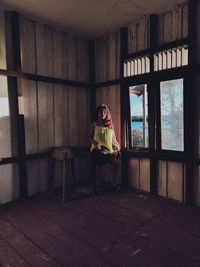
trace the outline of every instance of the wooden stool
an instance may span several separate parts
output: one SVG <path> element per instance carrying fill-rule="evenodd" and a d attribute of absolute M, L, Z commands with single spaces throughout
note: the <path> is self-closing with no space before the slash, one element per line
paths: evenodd
<path fill-rule="evenodd" d="M 67 146 L 61 146 L 59 147 L 52 147 L 51 150 L 50 174 L 49 185 L 49 190 L 51 190 L 53 186 L 53 184 L 55 173 L 55 166 L 56 160 L 61 161 L 62 161 L 62 176 L 63 186 L 62 190 L 63 190 L 62 196 L 62 200 L 65 201 L 70 199 L 71 185 L 70 179 L 69 175 L 66 178 L 66 173 L 68 174 L 71 172 L 72 176 L 72 181 L 74 185 L 76 181 L 75 176 L 75 159 L 78 158 L 83 157 L 87 162 L 88 156 L 88 152 L 89 152 L 88 148 L 77 147 Z"/>

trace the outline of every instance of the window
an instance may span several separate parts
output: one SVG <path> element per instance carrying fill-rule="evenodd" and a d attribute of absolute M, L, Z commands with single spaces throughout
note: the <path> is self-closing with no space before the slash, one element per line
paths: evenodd
<path fill-rule="evenodd" d="M 182 45 L 184 46 L 174 47 L 174 48 L 158 52 L 154 54 L 154 71 L 156 71 L 174 68 L 176 67 L 180 67 L 186 65 L 188 65 L 188 46 L 186 45 Z"/>
<path fill-rule="evenodd" d="M 184 145 L 183 122 L 183 79 L 172 80 L 164 81 L 160 83 L 160 92 L 161 114 L 161 149 L 168 150 L 180 151 L 184 151 Z"/>
<path fill-rule="evenodd" d="M 140 84 L 142 85 L 137 85 L 129 87 L 129 92 L 131 113 L 131 138 L 132 146 L 136 147 L 140 147 L 147 148 L 149 143 L 148 138 L 148 107 L 147 88 L 147 84 Z"/>
<path fill-rule="evenodd" d="M 150 60 L 148 54 L 147 56 L 135 57 L 134 59 L 126 60 L 124 63 L 124 77 L 127 77 L 137 75 L 148 73 L 150 72 Z"/>

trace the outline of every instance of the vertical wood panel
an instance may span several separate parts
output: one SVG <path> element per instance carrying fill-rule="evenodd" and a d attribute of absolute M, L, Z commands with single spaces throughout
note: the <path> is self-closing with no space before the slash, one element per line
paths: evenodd
<path fill-rule="evenodd" d="M 142 19 L 144 20 L 141 20 L 138 26 L 138 51 L 141 50 L 143 50 L 147 48 L 148 46 L 147 41 L 148 31 L 147 33 L 148 29 L 148 20 L 146 19 Z"/>
<path fill-rule="evenodd" d="M 2 204 L 13 200 L 19 198 L 19 184 L 18 167 L 16 163 L 15 164 L 11 164 L 1 165 L 0 168 L 0 185 L 1 183 L 0 190 L 0 204 Z"/>
<path fill-rule="evenodd" d="M 140 159 L 140 190 L 147 191 L 145 192 L 150 192 L 150 160 L 148 159 Z"/>
<path fill-rule="evenodd" d="M 35 26 L 35 22 L 33 22 L 33 21 L 21 16 L 20 19 L 20 37 L 21 53 L 22 71 L 24 72 L 36 74 L 36 53 Z"/>
<path fill-rule="evenodd" d="M 128 164 L 128 182 L 129 186 L 130 186 L 136 189 L 140 189 L 140 184 L 139 177 L 140 173 L 139 164 L 139 159 L 129 159 Z"/>
<path fill-rule="evenodd" d="M 167 192 L 166 183 L 167 176 L 166 161 L 161 161 L 160 159 L 158 166 L 158 181 L 157 179 L 158 183 L 158 195 L 165 197 L 167 196 Z"/>
<path fill-rule="evenodd" d="M 49 151 L 49 147 L 54 146 L 54 138 L 53 119 L 54 115 L 53 104 L 53 88 L 52 84 L 42 83 L 44 82 L 38 82 L 38 117 L 39 137 L 39 152 L 44 152 Z"/>
<path fill-rule="evenodd" d="M 36 47 L 37 67 L 37 74 L 41 75 L 52 76 L 53 76 L 53 43 L 52 30 L 50 27 L 42 25 L 43 24 L 37 23 L 36 24 Z"/>
<path fill-rule="evenodd" d="M 182 201 L 182 186 L 183 172 L 182 163 L 168 162 L 168 197 L 177 200 Z"/>
<path fill-rule="evenodd" d="M 188 37 L 188 4 L 184 4 L 183 6 L 180 6 L 173 10 L 167 12 L 158 16 L 158 38 L 159 44 L 161 44 L 174 41 L 183 38 Z"/>
<path fill-rule="evenodd" d="M 68 79 L 71 80 L 76 80 L 77 78 L 77 68 L 76 70 L 77 62 L 77 38 L 73 36 L 68 36 L 68 45 L 67 43 L 68 49 Z"/>
<path fill-rule="evenodd" d="M 60 78 L 62 78 L 62 39 L 61 32 L 57 30 L 53 30 L 52 36 L 53 40 L 53 77 Z"/>
<path fill-rule="evenodd" d="M 96 68 L 96 82 L 100 82 L 108 80 L 107 79 L 107 62 L 106 58 L 107 54 L 107 37 L 105 37 L 95 40 L 95 57 L 96 65 L 95 70 Z"/>
<path fill-rule="evenodd" d="M 77 38 L 77 61 L 76 70 L 78 75 L 77 76 L 77 81 L 86 82 L 90 81 L 89 80 L 89 56 L 88 49 L 89 49 L 88 45 L 88 41 L 83 40 L 79 38 Z"/>
<path fill-rule="evenodd" d="M 64 79 L 68 79 L 68 37 L 67 33 L 62 32 L 61 34 L 62 48 L 62 78 Z"/>
<path fill-rule="evenodd" d="M 39 192 L 40 192 L 40 160 L 30 160 L 28 161 L 27 162 L 27 182 L 28 192 L 28 196 L 30 196 Z"/>
<path fill-rule="evenodd" d="M 188 4 L 187 4 L 183 6 L 182 10 L 183 18 L 182 33 L 182 37 L 185 38 L 183 37 L 188 37 Z"/>
<path fill-rule="evenodd" d="M 55 146 L 60 146 L 64 145 L 64 121 L 65 113 L 64 115 L 65 109 L 65 105 L 68 103 L 65 103 L 64 92 L 64 86 L 62 85 L 54 84 L 54 123 L 55 141 Z"/>
<path fill-rule="evenodd" d="M 75 87 L 69 87 L 69 114 L 68 112 L 69 120 L 69 145 L 76 146 L 78 142 L 78 131 L 80 131 L 80 125 L 78 125 L 78 116 L 80 116 L 81 115 L 77 113 L 78 101 L 78 97 L 77 92 L 78 94 L 78 89 Z"/>
<path fill-rule="evenodd" d="M 64 117 L 64 145 L 68 145 L 70 144 L 69 137 L 69 127 L 70 129 L 69 120 L 69 114 L 71 114 L 69 108 L 69 90 L 68 86 L 64 86 L 64 99 L 63 97 L 64 103 L 63 111 Z"/>
<path fill-rule="evenodd" d="M 26 152 L 27 154 L 36 153 L 38 152 L 38 124 L 37 117 L 38 113 L 37 106 L 37 93 L 36 82 L 34 81 L 22 80 L 23 95 L 24 109 L 24 114 L 25 130 L 26 148 Z"/>

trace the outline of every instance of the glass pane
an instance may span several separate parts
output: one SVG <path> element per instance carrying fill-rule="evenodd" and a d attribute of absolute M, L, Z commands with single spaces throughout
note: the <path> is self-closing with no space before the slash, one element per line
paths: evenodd
<path fill-rule="evenodd" d="M 132 145 L 136 147 L 142 147 L 146 148 L 149 146 L 148 135 L 148 110 L 147 85 L 145 84 L 141 84 L 143 85 L 138 85 L 129 87 L 130 102 L 131 112 L 131 129 L 132 141 Z"/>
<path fill-rule="evenodd" d="M 177 79 L 175 80 L 164 81 L 160 83 L 161 101 L 161 149 L 180 151 L 184 151 L 184 144 L 183 121 L 183 79 Z"/>
<path fill-rule="evenodd" d="M 12 154 L 11 135 L 11 122 L 9 105 L 8 94 L 7 78 L 3 76 L 0 76 L 0 148 L 1 146 L 0 153 L 0 157 L 11 157 L 13 153 Z"/>

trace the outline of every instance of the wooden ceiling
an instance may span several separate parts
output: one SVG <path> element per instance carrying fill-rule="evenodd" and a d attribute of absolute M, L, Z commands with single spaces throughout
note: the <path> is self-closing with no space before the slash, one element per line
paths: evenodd
<path fill-rule="evenodd" d="M 0 5 L 1 9 L 17 11 L 29 17 L 64 30 L 70 32 L 72 32 L 88 39 L 97 37 L 113 31 L 122 26 L 125 26 L 146 15 L 153 14 L 153 13 L 158 14 L 165 12 L 172 9 L 178 5 L 187 1 L 183 0 L 110 0 L 27 0 L 29 1 L 21 0 L 1 0 Z"/>

